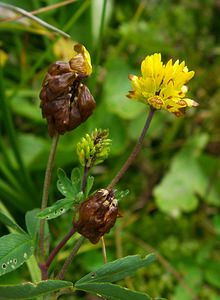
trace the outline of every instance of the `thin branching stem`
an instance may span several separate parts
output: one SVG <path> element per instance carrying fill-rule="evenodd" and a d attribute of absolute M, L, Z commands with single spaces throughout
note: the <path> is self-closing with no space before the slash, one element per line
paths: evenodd
<path fill-rule="evenodd" d="M 58 253 L 69 240 L 76 232 L 77 230 L 77 226 L 73 226 L 70 230 L 66 235 L 59 243 L 54 249 L 49 256 L 46 262 L 41 264 L 40 263 L 40 267 L 42 272 L 42 280 L 44 280 L 48 279 L 48 270 L 51 264 Z"/>
<path fill-rule="evenodd" d="M 126 172 L 135 159 L 139 152 L 142 146 L 144 139 L 146 133 L 149 127 L 155 111 L 156 110 L 152 107 L 150 107 L 150 110 L 146 121 L 140 136 L 132 152 L 124 164 L 108 186 L 109 189 L 114 187 L 120 180 Z"/>
<path fill-rule="evenodd" d="M 106 247 L 104 237 L 103 235 L 101 238 L 102 249 L 103 257 L 104 264 L 108 263 L 107 262 L 107 258 Z"/>
<path fill-rule="evenodd" d="M 77 241 L 74 246 L 70 254 L 65 261 L 63 266 L 59 272 L 57 276 L 58 279 L 63 280 L 66 272 L 73 259 L 77 253 L 85 239 L 85 237 L 81 236 Z"/>
<path fill-rule="evenodd" d="M 57 132 L 53 137 L 50 151 L 48 159 L 47 167 L 46 169 L 44 182 L 42 198 L 41 206 L 41 210 L 45 209 L 46 208 L 48 203 L 49 187 L 50 187 L 52 171 L 55 157 L 57 146 L 59 138 L 59 134 Z M 43 218 L 40 222 L 39 242 L 40 250 L 42 256 L 44 256 L 44 231 L 45 221 Z"/>

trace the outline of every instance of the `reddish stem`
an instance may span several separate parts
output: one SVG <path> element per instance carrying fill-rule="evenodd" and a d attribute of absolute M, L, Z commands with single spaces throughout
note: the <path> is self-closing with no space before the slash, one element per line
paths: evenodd
<path fill-rule="evenodd" d="M 77 230 L 77 226 L 75 226 L 71 228 L 71 229 L 67 234 L 54 249 L 49 256 L 46 262 L 39 265 L 42 273 L 42 280 L 44 280 L 48 279 L 48 270 L 52 262 L 57 254 L 68 241 L 73 235 Z"/>
<path fill-rule="evenodd" d="M 144 139 L 146 132 L 147 132 L 154 114 L 155 110 L 156 109 L 151 106 L 150 105 L 150 110 L 146 120 L 146 122 L 144 126 L 140 136 L 132 152 L 124 164 L 108 186 L 107 188 L 110 189 L 112 189 L 120 180 L 123 177 L 127 170 L 133 162 L 141 149 Z"/>

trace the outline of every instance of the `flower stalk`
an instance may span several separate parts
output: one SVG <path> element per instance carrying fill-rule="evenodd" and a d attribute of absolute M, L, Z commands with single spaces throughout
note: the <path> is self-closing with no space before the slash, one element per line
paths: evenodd
<path fill-rule="evenodd" d="M 59 135 L 57 132 L 53 137 L 50 151 L 48 159 L 44 182 L 43 189 L 42 199 L 41 206 L 41 210 L 43 210 L 47 207 L 48 201 L 49 189 L 51 181 L 52 172 L 57 146 L 59 139 Z M 45 219 L 41 219 L 40 222 L 39 241 L 40 252 L 43 257 L 45 253 L 44 244 L 44 235 Z"/>
<path fill-rule="evenodd" d="M 80 248 L 82 244 L 85 240 L 85 237 L 83 236 L 81 236 L 77 241 L 74 246 L 70 254 L 65 261 L 63 266 L 60 271 L 56 277 L 57 278 L 61 280 L 63 280 L 66 272 L 73 259 L 77 253 Z"/>
<path fill-rule="evenodd" d="M 103 256 L 103 261 L 105 265 L 107 262 L 107 256 L 106 247 L 105 243 L 104 236 L 101 237 L 102 250 Z"/>
<path fill-rule="evenodd" d="M 112 189 L 120 180 L 126 172 L 137 156 L 139 152 L 141 149 L 144 139 L 145 135 L 147 132 L 151 123 L 155 110 L 155 108 L 151 106 L 150 105 L 150 110 L 148 115 L 144 126 L 140 136 L 132 152 L 120 170 L 108 186 L 107 189 Z"/>

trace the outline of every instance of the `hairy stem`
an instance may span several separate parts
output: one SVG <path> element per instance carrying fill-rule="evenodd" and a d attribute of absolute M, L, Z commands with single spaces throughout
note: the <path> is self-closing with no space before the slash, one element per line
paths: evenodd
<path fill-rule="evenodd" d="M 144 138 L 147 131 L 149 127 L 155 111 L 156 110 L 152 107 L 150 107 L 150 109 L 147 119 L 140 136 L 132 152 L 120 170 L 110 183 L 107 188 L 113 188 L 120 180 L 126 172 L 127 170 L 135 159 L 139 152 L 143 143 Z"/>
<path fill-rule="evenodd" d="M 51 178 L 54 161 L 55 156 L 58 142 L 59 138 L 59 134 L 57 132 L 53 137 L 50 151 L 48 159 L 47 167 L 46 169 L 44 182 L 42 199 L 41 206 L 41 210 L 45 209 L 47 207 L 48 201 L 49 189 L 51 181 Z M 45 219 L 41 219 L 40 224 L 39 241 L 40 251 L 41 255 L 44 256 L 44 233 Z"/>

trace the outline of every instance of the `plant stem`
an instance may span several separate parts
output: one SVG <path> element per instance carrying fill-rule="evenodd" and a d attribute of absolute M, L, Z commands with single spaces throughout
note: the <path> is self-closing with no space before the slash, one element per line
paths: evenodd
<path fill-rule="evenodd" d="M 59 138 L 59 134 L 57 132 L 53 137 L 50 151 L 48 159 L 47 167 L 46 169 L 44 182 L 42 199 L 41 206 L 41 210 L 45 209 L 47 207 L 49 191 L 49 188 L 51 181 L 52 170 L 58 142 Z M 40 251 L 42 256 L 44 256 L 44 233 L 45 219 L 41 219 L 40 224 L 39 241 Z"/>
<path fill-rule="evenodd" d="M 61 280 L 65 279 L 64 278 L 64 276 L 75 255 L 76 255 L 78 251 L 85 239 L 85 237 L 81 236 L 77 241 L 74 246 L 70 254 L 66 260 L 65 261 L 63 266 L 60 271 L 56 277 Z"/>
<path fill-rule="evenodd" d="M 84 191 L 86 187 L 87 180 L 89 169 L 89 168 L 85 166 L 84 169 L 82 180 L 81 189 L 81 191 L 85 192 Z"/>
<path fill-rule="evenodd" d="M 107 258 L 106 249 L 104 237 L 102 235 L 101 239 L 102 247 L 103 259 L 105 265 L 107 262 Z"/>
<path fill-rule="evenodd" d="M 135 159 L 139 152 L 143 143 L 144 138 L 147 131 L 149 127 L 155 111 L 155 108 L 154 108 L 150 106 L 150 110 L 145 124 L 142 131 L 140 136 L 132 152 L 120 170 L 110 183 L 107 188 L 110 189 L 114 187 L 120 180 L 126 172 L 127 170 Z"/>
<path fill-rule="evenodd" d="M 42 280 L 44 280 L 48 279 L 48 269 L 50 266 L 52 262 L 57 254 L 68 241 L 73 235 L 77 230 L 77 227 L 75 226 L 73 226 L 69 232 L 66 235 L 54 249 L 49 256 L 46 262 L 42 264 L 40 264 L 40 266 L 42 273 Z"/>

